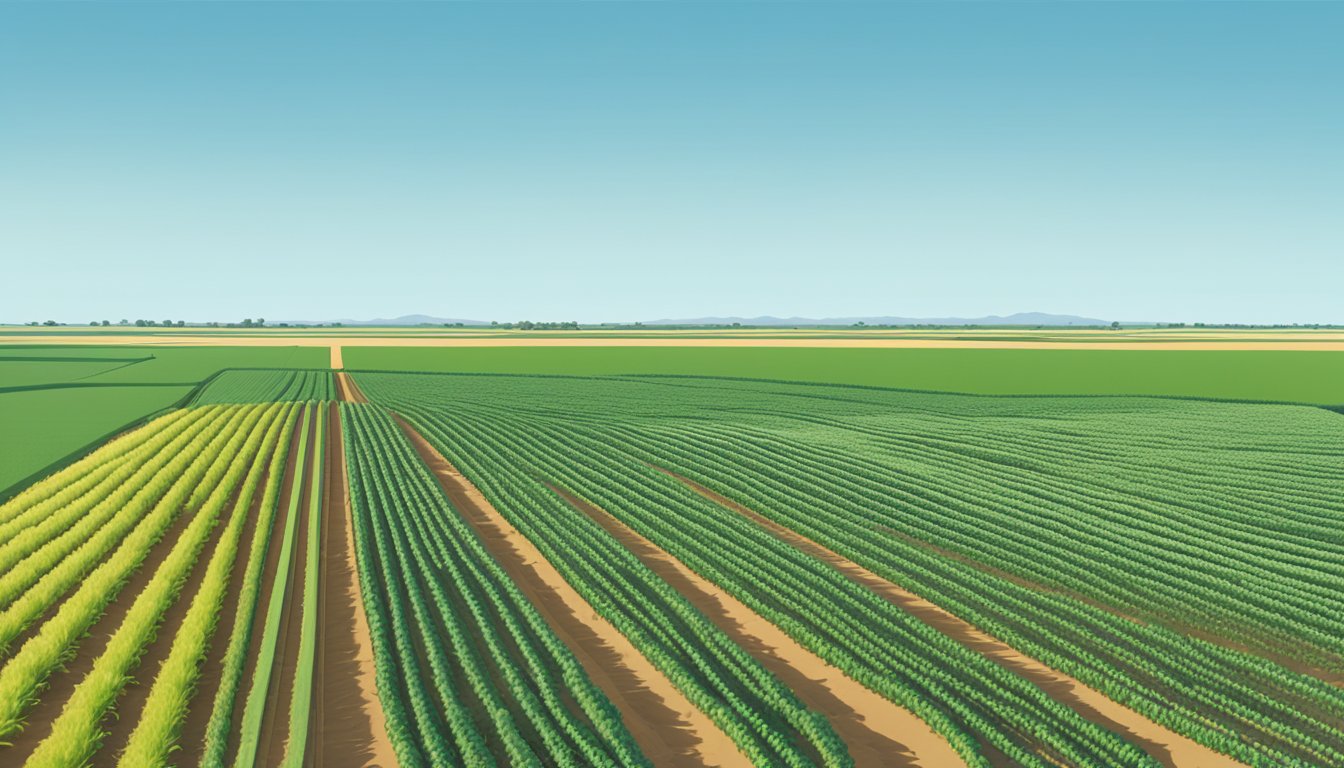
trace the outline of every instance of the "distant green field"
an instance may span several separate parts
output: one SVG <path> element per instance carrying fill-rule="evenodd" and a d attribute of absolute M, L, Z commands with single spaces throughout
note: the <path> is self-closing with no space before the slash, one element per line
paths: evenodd
<path fill-rule="evenodd" d="M 960 349 L 884 349 L 641 347 L 539 347 L 445 348 L 347 347 L 342 355 L 347 369 L 449 372 L 481 372 L 578 375 L 665 374 L 758 378 L 984 394 L 1108 394 L 1159 395 L 1298 402 L 1331 405 L 1344 404 L 1344 354 L 1329 352 L 1261 351 Z"/>
<path fill-rule="evenodd" d="M 161 383 L 198 382 L 223 368 L 326 368 L 329 364 L 329 351 L 322 347 L 221 347 L 199 346 L 174 347 L 144 346 L 84 346 L 58 345 L 46 346 L 10 345 L 0 347 L 0 359 L 24 357 L 33 358 L 115 358 L 122 362 L 113 363 L 108 372 L 86 379 L 91 382 L 106 383 Z M 46 366 L 75 365 L 71 363 L 42 362 L 29 364 Z M 129 364 L 125 362 L 144 358 L 150 359 Z M 0 388 L 6 385 L 0 377 Z"/>
<path fill-rule="evenodd" d="M 156 347 L 140 346 L 0 345 L 0 497 L 12 486 L 124 426 L 181 400 L 196 384 L 225 368 L 327 368 L 330 354 L 325 347 Z"/>
<path fill-rule="evenodd" d="M 191 387 L 143 386 L 139 387 L 101 387 L 34 390 L 0 394 L 0 422 L 3 426 L 3 437 L 0 441 L 0 494 L 14 484 L 140 418 L 171 405 L 186 395 Z"/>

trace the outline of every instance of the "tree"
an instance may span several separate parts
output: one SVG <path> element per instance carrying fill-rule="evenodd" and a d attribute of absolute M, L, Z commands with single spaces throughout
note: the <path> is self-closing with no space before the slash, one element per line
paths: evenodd
<path fill-rule="evenodd" d="M 167 319 L 162 322 L 163 327 L 172 327 L 174 324 L 172 320 L 171 319 Z"/>
<path fill-rule="evenodd" d="M 257 326 L 264 326 L 265 322 L 264 318 L 258 318 L 256 322 Z"/>
<path fill-rule="evenodd" d="M 251 327 L 253 324 L 253 320 L 250 318 L 245 318 L 242 322 L 242 327 Z"/>
<path fill-rule="evenodd" d="M 1110 327 L 1114 330 L 1119 330 L 1120 328 L 1120 323 L 1117 321 L 1113 321 Z"/>
<path fill-rule="evenodd" d="M 110 322 L 108 320 L 103 320 L 101 323 L 102 327 L 106 327 L 110 326 Z"/>
<path fill-rule="evenodd" d="M 119 323 L 119 325 L 124 326 L 128 325 L 129 323 L 127 319 L 121 319 Z"/>
<path fill-rule="evenodd" d="M 184 327 L 186 322 L 182 320 L 178 320 L 176 324 L 178 328 L 179 327 Z"/>
<path fill-rule="evenodd" d="M 56 321 L 52 320 L 48 320 L 43 323 L 43 325 L 48 326 L 55 326 L 57 325 Z"/>

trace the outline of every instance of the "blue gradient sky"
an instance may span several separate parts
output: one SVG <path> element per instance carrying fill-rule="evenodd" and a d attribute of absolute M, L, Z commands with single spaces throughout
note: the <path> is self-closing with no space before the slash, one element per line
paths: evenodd
<path fill-rule="evenodd" d="M 375 317 L 417 312 L 480 319 L 628 320 L 724 314 L 931 316 L 1046 311 L 1120 319 L 1344 323 L 1344 3 L 1135 3 L 502 4 L 221 2 L 0 4 L 0 256 L 6 269 L 0 321 Z"/>

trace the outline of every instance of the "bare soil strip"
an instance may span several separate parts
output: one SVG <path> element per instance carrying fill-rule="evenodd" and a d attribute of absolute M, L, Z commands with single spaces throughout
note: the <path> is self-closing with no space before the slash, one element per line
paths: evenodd
<path fill-rule="evenodd" d="M 507 521 L 486 498 L 410 425 L 398 416 L 397 420 L 454 505 L 482 539 L 487 548 L 576 657 L 590 677 L 617 708 L 640 748 L 658 766 L 746 766 L 750 765 L 729 737 L 679 691 L 629 640 L 584 600 L 532 543 Z"/>
<path fill-rule="evenodd" d="M 326 528 L 323 533 L 323 571 L 322 612 L 315 720 L 314 764 L 326 768 L 395 768 L 397 761 L 387 733 L 385 716 L 377 694 L 373 648 L 359 584 L 339 408 L 333 406 L 330 413 L 326 486 Z"/>
<path fill-rule="evenodd" d="M 330 345 L 330 368 L 338 370 L 343 369 L 342 351 L 341 346 L 336 344 Z"/>
<path fill-rule="evenodd" d="M 917 716 L 867 688 L 804 647 L 765 618 L 602 509 L 555 486 L 550 488 L 598 523 L 783 682 L 810 708 L 824 715 L 847 746 L 857 766 L 925 766 L 933 768 L 966 764 L 947 742 Z"/>
<path fill-rule="evenodd" d="M 302 458 L 307 468 L 300 488 L 293 489 L 300 497 L 294 547 L 291 554 L 290 573 L 285 596 L 281 628 L 276 650 L 275 669 L 268 694 L 258 748 L 259 766 L 279 766 L 283 761 L 291 713 L 292 691 L 297 674 L 299 644 L 302 619 L 302 600 L 305 571 L 306 546 L 300 546 L 306 541 L 311 520 L 309 514 L 310 482 L 313 460 L 319 447 L 315 444 L 317 419 L 313 418 L 309 426 L 307 454 Z"/>
<path fill-rule="evenodd" d="M 752 520 L 782 540 L 831 565 L 852 580 L 865 586 L 927 624 L 1034 683 L 1049 695 L 1072 709 L 1085 719 L 1119 734 L 1139 746 L 1164 765 L 1179 768 L 1220 768 L 1242 764 L 1162 726 L 1110 699 L 1100 692 L 1027 656 L 938 606 L 902 588 L 833 551 L 691 480 L 659 467 L 654 467 L 708 499 Z"/>
<path fill-rule="evenodd" d="M 182 513 L 175 519 L 159 541 L 151 547 L 145 559 L 99 618 L 75 647 L 73 657 L 47 679 L 47 687 L 40 692 L 38 701 L 28 714 L 23 731 L 11 735 L 11 747 L 0 746 L 0 765 L 22 765 L 41 741 L 49 735 L 53 723 L 78 685 L 82 682 L 121 624 L 138 596 L 146 587 L 194 516 Z M 36 632 L 40 622 L 29 630 Z"/>

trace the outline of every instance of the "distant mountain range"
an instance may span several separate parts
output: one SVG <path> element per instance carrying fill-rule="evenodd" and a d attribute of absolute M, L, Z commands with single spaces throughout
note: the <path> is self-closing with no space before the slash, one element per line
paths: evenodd
<path fill-rule="evenodd" d="M 918 318 L 883 316 L 829 318 L 815 318 L 762 316 L 749 318 L 739 317 L 707 317 L 677 320 L 673 319 L 646 321 L 643 325 L 729 325 L 736 323 L 746 326 L 849 326 L 859 322 L 869 325 L 949 325 L 1072 326 L 1087 326 L 1110 325 L 1109 321 L 1086 317 L 1032 312 L 1001 316 L 994 315 L 976 318 Z"/>

